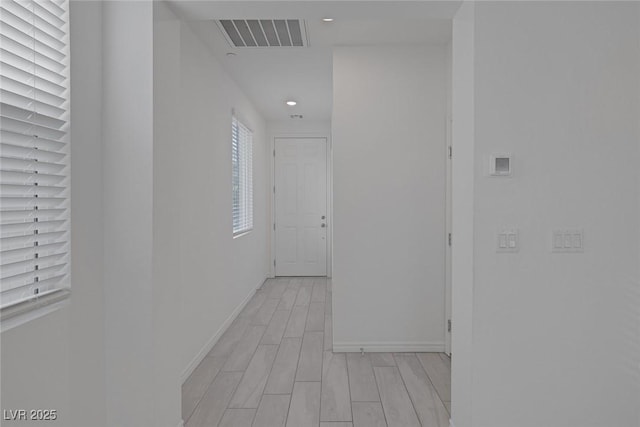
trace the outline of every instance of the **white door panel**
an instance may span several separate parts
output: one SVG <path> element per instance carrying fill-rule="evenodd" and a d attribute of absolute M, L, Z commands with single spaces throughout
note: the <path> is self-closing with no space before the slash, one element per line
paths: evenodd
<path fill-rule="evenodd" d="M 275 142 L 275 177 L 276 189 L 275 198 L 276 248 L 276 276 L 325 276 L 327 272 L 327 180 L 326 159 L 327 153 L 326 138 L 277 138 Z"/>

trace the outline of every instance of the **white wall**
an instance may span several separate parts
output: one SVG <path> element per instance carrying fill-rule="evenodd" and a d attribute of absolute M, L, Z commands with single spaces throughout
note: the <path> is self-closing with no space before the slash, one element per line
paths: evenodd
<path fill-rule="evenodd" d="M 153 426 L 166 426 L 175 427 L 181 420 L 182 351 L 179 315 L 181 295 L 180 281 L 181 277 L 180 248 L 180 203 L 181 191 L 180 180 L 176 179 L 176 166 L 180 161 L 180 125 L 180 104 L 176 101 L 180 96 L 180 23 L 167 11 L 164 2 L 153 2 L 153 131 L 154 135 L 153 150 L 153 281 L 154 355 L 155 359 L 153 376 L 154 410 Z"/>
<path fill-rule="evenodd" d="M 103 151 L 104 273 L 104 287 L 106 314 L 106 332 L 105 336 L 107 425 L 146 426 L 153 424 L 154 399 L 151 386 L 153 382 L 153 285 L 152 272 L 153 224 L 153 12 L 151 2 L 104 2 L 103 37 Z"/>
<path fill-rule="evenodd" d="M 443 351 L 444 346 L 445 174 L 446 54 L 444 46 L 418 46 L 414 47 L 375 47 L 337 48 L 334 53 L 334 107 L 332 120 L 333 144 L 334 232 L 333 303 L 334 349 L 358 351 L 360 347 L 370 350 L 414 351 L 419 350 Z"/>
<path fill-rule="evenodd" d="M 181 33 L 181 105 L 180 164 L 176 171 L 176 179 L 180 180 L 181 194 L 180 242 L 181 250 L 180 260 L 182 272 L 179 284 L 182 295 L 181 311 L 182 349 L 181 363 L 185 374 L 194 368 L 238 308 L 267 277 L 269 269 L 268 234 L 268 209 L 267 190 L 270 160 L 265 121 L 218 62 L 187 25 L 183 25 Z M 254 230 L 234 240 L 232 233 L 231 162 L 231 126 L 232 108 L 236 111 L 237 117 L 254 131 Z"/>
<path fill-rule="evenodd" d="M 71 186 L 72 268 L 71 272 L 72 288 L 70 311 L 71 315 L 70 377 L 71 425 L 81 427 L 90 424 L 97 427 L 105 425 L 106 418 L 105 387 L 105 315 L 103 281 L 103 243 L 102 160 L 102 4 L 98 2 L 70 1 L 71 64 Z"/>
<path fill-rule="evenodd" d="M 181 340 L 179 316 L 181 289 L 178 285 L 180 279 L 179 245 L 181 188 L 176 177 L 176 165 L 179 161 L 179 104 L 175 103 L 180 94 L 180 24 L 174 20 L 167 20 L 163 4 L 148 2 L 105 2 L 103 25 L 103 143 L 104 269 L 106 320 L 105 348 L 106 352 L 106 389 L 107 425 L 130 426 L 177 426 L 181 421 Z"/>
<path fill-rule="evenodd" d="M 455 153 L 452 164 L 452 318 L 454 325 L 452 329 L 452 418 L 458 427 L 472 426 L 472 380 L 473 282 L 474 267 L 473 263 L 474 219 L 474 121 L 475 117 L 474 100 L 474 32 L 475 15 L 473 2 L 465 2 L 453 21 L 452 49 L 452 145 Z"/>
<path fill-rule="evenodd" d="M 49 408 L 58 410 L 58 420 L 48 423 L 53 426 L 66 427 L 71 419 L 71 411 L 69 399 L 70 368 L 69 359 L 70 333 L 69 318 L 69 306 L 2 333 L 2 358 L 1 362 L 2 390 L 2 409 L 30 409 Z M 3 421 L 2 426 L 41 425 L 42 421 Z M 42 359 L 46 353 L 46 364 Z"/>
<path fill-rule="evenodd" d="M 105 426 L 104 313 L 102 282 L 102 197 L 101 154 L 102 4 L 95 2 L 71 1 L 70 8 L 71 77 L 74 81 L 71 90 L 71 200 L 72 294 L 69 304 L 60 310 L 3 333 L 1 337 L 1 381 L 2 409 L 52 408 L 58 410 L 58 420 L 46 425 L 66 427 Z M 3 421 L 2 426 L 17 426 L 42 425 L 39 421 L 28 422 L 22 421 L 15 422 Z"/>
<path fill-rule="evenodd" d="M 453 421 L 457 427 L 542 427 L 634 427 L 640 420 L 640 393 L 638 323 L 640 304 L 639 179 L 640 47 L 638 3 L 584 2 L 479 3 L 475 4 L 475 68 L 473 76 L 475 135 L 475 191 L 472 200 L 464 200 L 474 211 L 473 279 L 471 284 L 463 270 L 465 291 L 459 301 L 466 310 L 473 300 L 473 332 L 464 338 L 473 346 L 458 347 L 472 352 L 471 418 L 456 401 L 467 378 L 458 377 L 459 359 L 454 339 Z M 585 252 L 578 254 L 551 253 L 551 231 L 562 227 L 585 229 Z M 484 176 L 486 158 L 493 152 L 512 152 L 515 160 L 513 178 L 493 179 Z M 520 251 L 516 254 L 496 254 L 496 229 L 502 225 L 520 228 Z"/>
<path fill-rule="evenodd" d="M 305 119 L 290 119 L 292 120 L 280 121 L 269 121 L 267 124 L 267 132 L 271 137 L 284 136 L 319 136 L 317 135 L 327 136 L 331 135 L 331 121 L 309 121 Z"/>

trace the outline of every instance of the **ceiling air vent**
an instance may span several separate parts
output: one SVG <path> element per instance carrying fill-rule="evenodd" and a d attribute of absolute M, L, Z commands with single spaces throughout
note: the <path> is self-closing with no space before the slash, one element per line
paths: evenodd
<path fill-rule="evenodd" d="M 220 28 L 230 45 L 234 47 L 302 47 L 307 45 L 306 26 L 304 20 L 292 20 L 276 19 L 274 20 L 223 20 L 217 21 Z"/>

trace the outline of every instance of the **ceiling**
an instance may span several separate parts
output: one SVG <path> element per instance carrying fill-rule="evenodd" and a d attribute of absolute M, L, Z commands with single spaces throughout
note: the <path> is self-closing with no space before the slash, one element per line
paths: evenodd
<path fill-rule="evenodd" d="M 186 1 L 174 0 L 168 2 L 174 11 L 192 27 L 267 120 L 289 120 L 291 114 L 302 114 L 305 120 L 321 121 L 330 120 L 332 104 L 332 52 L 334 47 L 347 46 L 429 44 L 444 44 L 451 39 L 451 19 L 462 2 L 456 1 L 313 1 L 308 0 L 292 1 Z M 217 19 L 304 19 L 307 27 L 308 46 L 292 48 L 236 48 L 231 46 L 216 23 Z M 287 106 L 284 101 L 292 99 L 299 103 L 293 107 Z M 326 23 L 321 20 L 326 17 L 334 18 L 334 22 Z"/>

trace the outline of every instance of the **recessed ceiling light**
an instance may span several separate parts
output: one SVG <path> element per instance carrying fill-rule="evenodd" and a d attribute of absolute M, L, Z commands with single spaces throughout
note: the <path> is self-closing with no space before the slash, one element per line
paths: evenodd
<path fill-rule="evenodd" d="M 293 106 L 297 105 L 297 102 L 292 100 L 288 100 L 290 101 L 286 101 L 286 104 L 289 106 Z"/>
<path fill-rule="evenodd" d="M 325 22 L 333 22 L 334 20 L 334 18 L 332 18 L 326 17 L 328 18 L 323 18 L 322 21 Z"/>

